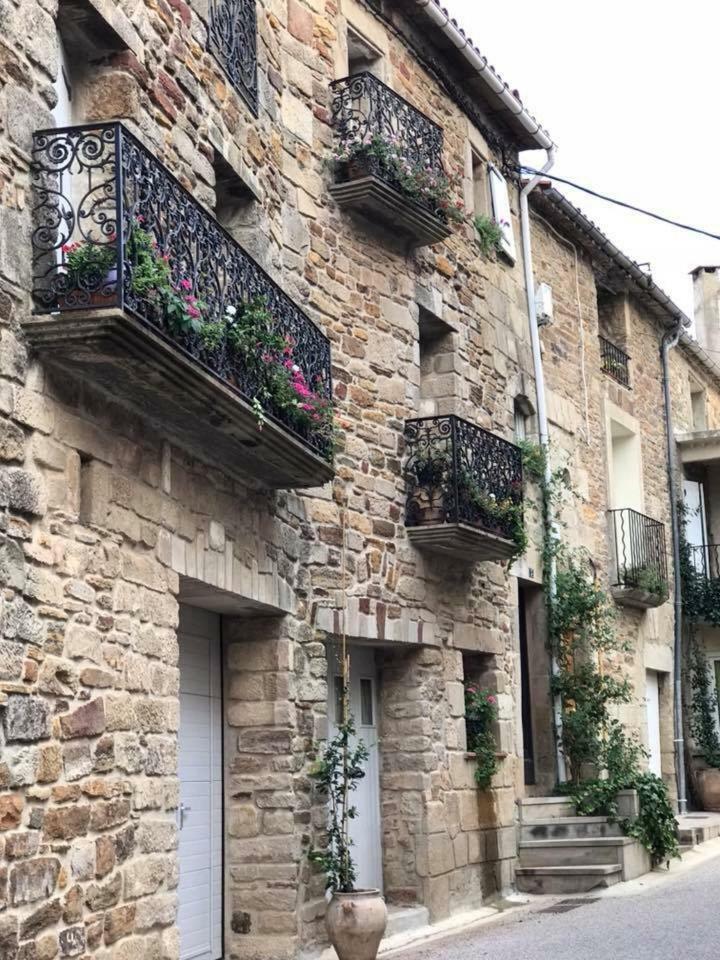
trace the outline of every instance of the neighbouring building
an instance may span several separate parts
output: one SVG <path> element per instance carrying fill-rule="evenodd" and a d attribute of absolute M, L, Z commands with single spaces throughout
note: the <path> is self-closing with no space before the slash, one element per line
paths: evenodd
<path fill-rule="evenodd" d="M 532 194 L 533 250 L 536 279 L 551 286 L 554 319 L 541 328 L 552 456 L 556 467 L 565 467 L 574 496 L 568 497 L 562 515 L 563 537 L 571 547 L 583 547 L 594 576 L 616 603 L 616 629 L 629 651 L 606 665 L 631 679 L 634 695 L 633 702 L 618 709 L 625 727 L 636 734 L 649 754 L 648 768 L 664 778 L 674 796 L 676 790 L 674 764 L 673 694 L 674 635 L 672 542 L 661 355 L 662 337 L 690 324 L 676 305 L 577 208 L 552 187 Z M 555 775 L 548 697 L 547 668 L 545 664 L 532 678 L 534 694 L 531 714 L 539 764 L 538 792 L 551 792 Z M 539 665 L 543 634 L 533 640 L 531 661 Z M 538 603 L 530 592 L 528 602 Z"/>
<path fill-rule="evenodd" d="M 692 674 L 697 671 L 693 658 L 696 654 L 705 659 L 707 670 L 706 680 L 711 722 L 720 723 L 717 713 L 717 694 L 720 681 L 720 623 L 715 598 L 720 577 L 718 538 L 720 443 L 720 368 L 718 364 L 718 339 L 720 335 L 720 279 L 717 267 L 707 266 L 693 270 L 695 339 L 684 337 L 672 356 L 673 417 L 676 440 L 676 471 L 678 479 L 678 498 L 682 503 L 684 601 L 682 619 L 684 654 L 685 749 L 689 796 L 696 808 L 702 809 L 703 797 L 697 774 L 706 765 L 703 750 L 694 735 Z"/>
<path fill-rule="evenodd" d="M 359 881 L 382 886 L 391 905 L 424 907 L 434 921 L 511 888 L 516 851 L 514 809 L 522 784 L 515 582 L 506 565 L 514 544 L 502 518 L 491 524 L 466 482 L 482 481 L 481 495 L 519 505 L 522 496 L 517 414 L 530 415 L 534 393 L 513 169 L 519 151 L 551 141 L 470 45 L 462 54 L 437 4 L 316 0 L 157 0 L 17 0 L 3 8 L 0 251 L 0 356 L 2 575 L 0 823 L 2 847 L 0 937 L 4 957 L 247 957 L 286 958 L 323 941 L 324 883 L 306 853 L 325 825 L 325 809 L 309 775 L 320 744 L 337 721 L 337 644 L 343 632 L 351 645 L 353 710 L 372 755 L 360 793 Z M 478 794 L 465 741 L 463 681 L 470 677 L 498 695 L 498 747 L 505 756 L 492 790 Z M 458 175 L 447 194 L 410 203 L 382 165 L 360 171 L 334 153 L 375 137 L 437 178 Z M 503 225 L 497 258 L 481 257 L 472 225 L 451 222 L 455 192 L 470 212 Z M 437 465 L 449 484 L 440 517 L 427 502 Z M 339 429 L 334 452 L 325 428 L 331 396 Z M 233 328 L 234 353 L 212 333 Z M 200 338 L 197 321 L 216 324 Z"/>

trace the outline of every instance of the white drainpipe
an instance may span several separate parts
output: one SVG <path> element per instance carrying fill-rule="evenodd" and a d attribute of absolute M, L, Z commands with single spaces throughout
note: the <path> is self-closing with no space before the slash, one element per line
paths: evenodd
<path fill-rule="evenodd" d="M 539 441 L 545 453 L 545 483 L 550 484 L 552 472 L 549 456 L 549 433 L 542 354 L 537 319 L 528 198 L 542 178 L 554 165 L 556 149 L 553 144 L 547 148 L 547 160 L 541 171 L 522 188 L 520 194 L 520 210 L 521 236 L 530 336 L 535 382 Z M 567 779 L 566 762 L 561 747 L 562 719 L 562 704 L 559 696 L 554 699 L 553 708 L 554 718 L 557 774 L 560 784 Z M 557 572 L 554 556 L 546 573 L 548 590 L 552 601 L 556 594 Z M 554 532 L 555 521 L 552 510 L 552 503 L 548 500 L 545 536 Z M 551 660 L 551 669 L 554 676 L 560 672 L 557 659 L 553 656 Z"/>

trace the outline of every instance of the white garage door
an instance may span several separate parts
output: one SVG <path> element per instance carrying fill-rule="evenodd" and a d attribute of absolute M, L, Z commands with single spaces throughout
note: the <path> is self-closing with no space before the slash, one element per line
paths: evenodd
<path fill-rule="evenodd" d="M 181 960 L 219 960 L 222 954 L 222 706 L 219 616 L 202 610 L 181 606 L 179 633 L 180 667 L 180 721 L 179 744 L 180 809 L 178 813 L 180 878 L 178 919 Z"/>

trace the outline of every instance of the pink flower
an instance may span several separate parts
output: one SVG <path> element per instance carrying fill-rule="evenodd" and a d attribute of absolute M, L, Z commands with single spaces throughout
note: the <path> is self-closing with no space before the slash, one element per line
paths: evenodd
<path fill-rule="evenodd" d="M 182 279 L 179 283 L 180 288 L 184 290 L 188 291 L 192 289 L 192 285 L 191 281 L 187 279 Z"/>
<path fill-rule="evenodd" d="M 492 695 L 488 695 L 487 699 L 487 703 L 491 705 L 495 705 L 496 703 L 496 698 Z"/>

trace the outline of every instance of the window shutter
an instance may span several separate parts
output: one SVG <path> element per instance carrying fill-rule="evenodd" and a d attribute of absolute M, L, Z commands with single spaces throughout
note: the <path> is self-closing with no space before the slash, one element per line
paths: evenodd
<path fill-rule="evenodd" d="M 506 180 L 496 168 L 491 166 L 489 171 L 492 205 L 494 218 L 501 226 L 503 233 L 503 239 L 502 244 L 503 250 L 512 261 L 516 261 L 516 248 L 513 234 L 508 187 Z"/>

